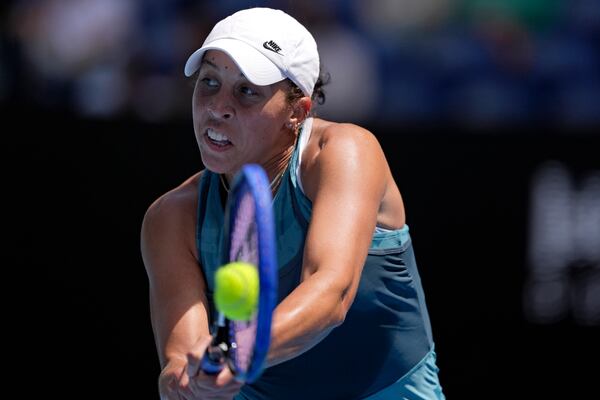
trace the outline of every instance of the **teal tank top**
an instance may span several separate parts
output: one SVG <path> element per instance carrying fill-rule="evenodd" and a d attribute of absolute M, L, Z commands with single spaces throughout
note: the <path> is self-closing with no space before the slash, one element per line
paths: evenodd
<path fill-rule="evenodd" d="M 438 379 L 431 328 L 423 291 L 411 243 L 408 226 L 398 230 L 374 232 L 356 296 L 343 324 L 336 328 L 316 346 L 295 358 L 266 369 L 256 382 L 244 386 L 236 399 L 334 400 L 403 398 L 418 399 L 444 399 Z M 301 190 L 296 172 L 301 154 L 297 145 L 273 202 L 273 209 L 275 218 L 279 269 L 279 301 L 285 298 L 300 282 L 304 244 L 311 215 L 311 202 Z M 215 316 L 213 299 L 214 275 L 222 260 L 220 252 L 223 237 L 224 195 L 218 174 L 205 170 L 199 185 L 198 218 L 196 236 L 200 265 L 206 281 L 211 318 Z M 303 131 L 300 135 L 311 134 Z"/>

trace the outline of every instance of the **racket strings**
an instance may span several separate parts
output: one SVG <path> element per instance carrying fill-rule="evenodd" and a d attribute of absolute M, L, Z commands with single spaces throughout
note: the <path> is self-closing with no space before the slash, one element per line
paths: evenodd
<path fill-rule="evenodd" d="M 253 197 L 246 186 L 245 191 L 239 199 L 238 211 L 233 222 L 233 227 L 231 237 L 230 260 L 244 261 L 256 266 L 259 262 L 258 239 L 256 220 L 256 205 Z M 250 369 L 253 356 L 253 350 L 255 346 L 257 323 L 255 314 L 250 321 L 231 321 L 232 325 L 232 334 L 236 343 L 235 350 L 235 354 L 232 354 L 232 361 L 236 371 L 243 374 Z"/>

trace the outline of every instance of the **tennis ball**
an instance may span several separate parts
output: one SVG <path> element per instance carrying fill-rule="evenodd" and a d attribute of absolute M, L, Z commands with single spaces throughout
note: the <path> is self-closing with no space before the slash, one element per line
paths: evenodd
<path fill-rule="evenodd" d="M 231 320 L 237 320 L 246 321 L 250 320 L 257 308 L 259 289 L 259 280 L 257 268 L 251 264 L 243 262 L 233 262 L 220 267 L 217 271 L 215 277 L 215 288 L 214 299 L 217 310 L 222 313 Z"/>

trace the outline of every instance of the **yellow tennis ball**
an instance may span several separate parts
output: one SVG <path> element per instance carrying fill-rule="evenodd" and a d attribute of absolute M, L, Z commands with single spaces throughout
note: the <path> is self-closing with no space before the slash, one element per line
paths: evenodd
<path fill-rule="evenodd" d="M 257 307 L 259 290 L 259 280 L 257 268 L 251 264 L 243 262 L 233 262 L 221 267 L 217 270 L 215 277 L 215 291 L 214 295 L 215 305 L 218 310 L 231 320 L 237 320 L 246 321 L 251 319 Z"/>

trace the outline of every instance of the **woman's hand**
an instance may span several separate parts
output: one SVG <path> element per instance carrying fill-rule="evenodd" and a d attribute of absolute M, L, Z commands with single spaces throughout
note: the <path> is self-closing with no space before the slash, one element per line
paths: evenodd
<path fill-rule="evenodd" d="M 210 336 L 198 340 L 188 353 L 185 376 L 180 379 L 179 386 L 184 399 L 231 400 L 240 390 L 243 384 L 236 381 L 230 369 L 226 365 L 221 372 L 215 375 L 207 375 L 201 369 L 201 362 L 204 354 L 212 339 Z"/>
<path fill-rule="evenodd" d="M 219 374 L 213 375 L 208 375 L 203 372 L 200 367 L 203 356 L 212 339 L 210 336 L 201 339 L 191 348 L 187 356 L 187 361 L 180 359 L 169 362 L 163 369 L 159 377 L 159 391 L 161 400 L 231 400 L 239 391 L 243 384 L 235 381 L 232 373 L 226 365 Z"/>
<path fill-rule="evenodd" d="M 187 363 L 185 359 L 179 359 L 171 361 L 164 367 L 159 377 L 159 391 L 161 400 L 231 400 L 240 390 L 243 384 L 236 381 L 230 369 L 226 365 L 221 372 L 215 375 L 208 375 L 203 372 L 200 367 L 203 356 L 212 339 L 210 336 L 201 339 L 191 348 L 187 356 Z"/>
<path fill-rule="evenodd" d="M 182 360 L 169 362 L 162 370 L 159 376 L 158 385 L 159 383 L 159 394 L 161 400 L 180 400 L 184 399 L 179 392 L 179 381 L 186 376 L 186 362 Z"/>

